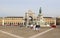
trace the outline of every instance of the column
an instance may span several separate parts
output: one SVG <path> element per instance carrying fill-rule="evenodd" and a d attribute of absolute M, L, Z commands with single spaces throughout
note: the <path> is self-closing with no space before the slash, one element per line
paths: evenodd
<path fill-rule="evenodd" d="M 27 15 L 27 22 L 26 27 L 28 27 L 28 12 Z"/>
<path fill-rule="evenodd" d="M 4 16 L 2 20 L 2 24 L 4 27 Z"/>

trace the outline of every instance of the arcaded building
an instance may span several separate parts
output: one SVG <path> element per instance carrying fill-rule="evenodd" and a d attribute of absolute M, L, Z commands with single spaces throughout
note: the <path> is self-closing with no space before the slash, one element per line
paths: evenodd
<path fill-rule="evenodd" d="M 49 25 L 53 23 L 56 25 L 56 18 L 50 17 L 43 17 L 45 22 L 45 24 L 49 24 Z"/>
<path fill-rule="evenodd" d="M 0 25 L 1 27 L 2 23 L 3 18 L 1 16 L 0 18 Z"/>
<path fill-rule="evenodd" d="M 24 24 L 24 20 L 23 17 L 17 16 L 7 16 L 9 17 L 4 17 L 3 20 L 2 25 L 9 26 L 14 26 L 23 25 Z"/>

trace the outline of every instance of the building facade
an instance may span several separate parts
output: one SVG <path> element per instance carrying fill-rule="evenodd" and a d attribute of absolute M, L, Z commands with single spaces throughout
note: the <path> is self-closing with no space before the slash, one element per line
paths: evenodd
<path fill-rule="evenodd" d="M 0 26 L 2 26 L 2 19 L 4 18 L 0 17 Z"/>
<path fill-rule="evenodd" d="M 18 17 L 12 16 L 7 16 L 9 17 L 5 17 L 1 19 L 0 20 L 0 24 L 6 26 L 14 26 L 23 25 L 24 24 L 24 20 L 23 17 L 19 17 L 18 15 Z"/>
<path fill-rule="evenodd" d="M 56 25 L 56 18 L 50 17 L 44 17 L 45 23 L 45 24 L 49 24 L 49 25 L 53 23 Z"/>
<path fill-rule="evenodd" d="M 56 20 L 56 25 L 60 25 L 60 17 L 57 17 Z"/>

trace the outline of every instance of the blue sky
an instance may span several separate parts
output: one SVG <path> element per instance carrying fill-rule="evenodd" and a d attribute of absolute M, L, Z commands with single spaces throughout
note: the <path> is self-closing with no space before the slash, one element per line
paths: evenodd
<path fill-rule="evenodd" d="M 29 10 L 30 8 L 34 13 L 35 11 L 36 16 L 39 12 L 40 7 L 42 7 L 42 12 L 43 16 L 54 16 L 55 17 L 60 16 L 60 0 L 0 0 L 0 17 L 9 16 L 24 16 L 25 12 Z"/>

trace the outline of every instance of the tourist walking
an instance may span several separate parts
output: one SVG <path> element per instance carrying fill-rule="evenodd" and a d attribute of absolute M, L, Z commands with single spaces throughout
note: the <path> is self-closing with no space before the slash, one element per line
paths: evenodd
<path fill-rule="evenodd" d="M 31 24 L 30 26 L 31 30 L 33 28 L 33 24 Z"/>
<path fill-rule="evenodd" d="M 33 28 L 33 30 L 36 30 L 36 27 L 35 29 L 36 25 L 34 23 Z"/>
<path fill-rule="evenodd" d="M 37 32 L 38 30 L 38 33 L 40 29 L 40 25 L 36 25 L 35 27 Z"/>

